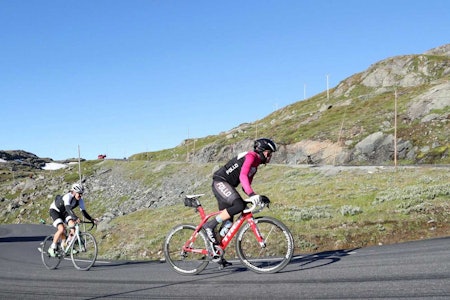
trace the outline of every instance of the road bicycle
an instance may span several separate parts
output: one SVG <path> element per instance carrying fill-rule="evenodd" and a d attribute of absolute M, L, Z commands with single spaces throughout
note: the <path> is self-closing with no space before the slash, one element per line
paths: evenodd
<path fill-rule="evenodd" d="M 90 269 L 94 264 L 96 260 L 98 252 L 98 249 L 96 240 L 92 234 L 88 232 L 80 230 L 80 224 L 76 223 L 73 227 L 68 226 L 64 224 L 66 231 L 66 237 L 69 237 L 70 230 L 74 228 L 74 236 L 64 245 L 61 241 L 58 241 L 55 256 L 51 256 L 48 251 L 53 241 L 53 235 L 48 235 L 40 245 L 41 258 L 44 265 L 49 270 L 57 268 L 63 259 L 70 257 L 73 264 L 76 269 L 86 271 Z M 80 221 L 82 223 L 93 224 L 88 230 L 90 230 L 95 226 L 95 222 Z"/>
<path fill-rule="evenodd" d="M 280 221 L 274 218 L 266 216 L 254 217 L 254 214 L 259 212 L 269 205 L 269 201 L 262 201 L 262 196 L 256 195 L 244 200 L 252 206 L 244 210 L 233 224 L 227 233 L 220 241 L 218 245 L 213 245 L 209 240 L 202 226 L 212 217 L 218 215 L 220 211 L 206 214 L 198 198 L 205 194 L 185 195 L 184 202 L 185 206 L 194 208 L 199 213 L 201 220 L 198 225 L 190 224 L 180 224 L 171 229 L 165 239 L 163 247 L 166 260 L 177 273 L 184 275 L 195 275 L 203 271 L 211 261 L 219 263 L 219 269 L 224 268 L 221 264 L 226 248 L 236 235 L 235 247 L 237 256 L 244 266 L 259 274 L 280 272 L 291 260 L 294 250 L 294 242 L 290 230 Z"/>

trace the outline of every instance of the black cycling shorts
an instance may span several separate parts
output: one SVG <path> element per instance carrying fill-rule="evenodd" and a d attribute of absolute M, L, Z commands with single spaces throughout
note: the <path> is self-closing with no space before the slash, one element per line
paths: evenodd
<path fill-rule="evenodd" d="M 227 209 L 227 211 L 231 217 L 241 212 L 245 209 L 245 204 L 242 198 L 235 188 L 227 182 L 223 181 L 216 181 L 214 180 L 212 184 L 212 190 L 215 196 L 218 201 L 219 210 Z"/>

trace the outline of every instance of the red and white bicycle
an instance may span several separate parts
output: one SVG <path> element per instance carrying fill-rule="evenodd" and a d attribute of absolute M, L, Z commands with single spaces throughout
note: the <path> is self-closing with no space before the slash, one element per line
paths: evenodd
<path fill-rule="evenodd" d="M 257 273 L 274 273 L 280 271 L 291 261 L 294 251 L 294 243 L 292 235 L 288 228 L 280 221 L 274 218 L 265 216 L 254 217 L 255 213 L 259 212 L 269 205 L 270 201 L 266 201 L 259 195 L 252 196 L 244 201 L 251 203 L 251 207 L 243 211 L 224 237 L 220 241 L 219 245 L 213 245 L 208 239 L 202 227 L 211 217 L 215 217 L 220 211 L 206 214 L 198 198 L 204 194 L 189 195 L 184 198 L 184 206 L 193 207 L 200 215 L 201 220 L 198 225 L 190 224 L 181 224 L 174 227 L 166 236 L 163 247 L 166 260 L 177 273 L 184 275 L 193 275 L 198 274 L 206 268 L 210 261 L 220 263 L 227 247 L 236 235 L 236 254 L 241 262 L 249 269 Z"/>

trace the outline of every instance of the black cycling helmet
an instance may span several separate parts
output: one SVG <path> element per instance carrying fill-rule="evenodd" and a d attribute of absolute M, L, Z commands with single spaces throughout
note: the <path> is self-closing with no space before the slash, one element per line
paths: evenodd
<path fill-rule="evenodd" d="M 276 152 L 277 150 L 276 144 L 271 140 L 267 138 L 263 138 L 255 140 L 254 145 L 254 151 L 260 153 L 261 153 L 266 150 L 269 150 L 273 152 Z"/>

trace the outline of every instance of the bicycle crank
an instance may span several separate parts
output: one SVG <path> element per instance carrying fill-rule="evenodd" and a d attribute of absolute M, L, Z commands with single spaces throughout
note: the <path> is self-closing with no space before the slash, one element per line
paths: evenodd
<path fill-rule="evenodd" d="M 219 247 L 221 246 L 214 245 L 212 248 L 212 252 L 211 254 L 212 258 L 211 261 L 216 262 L 216 263 L 221 262 L 223 258 L 224 252 L 223 248 Z"/>

